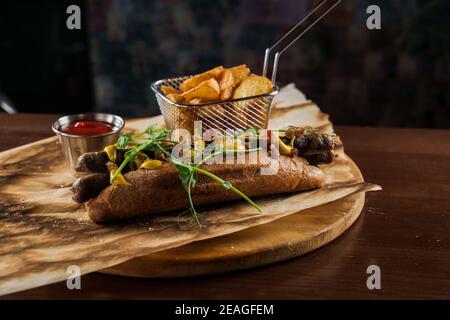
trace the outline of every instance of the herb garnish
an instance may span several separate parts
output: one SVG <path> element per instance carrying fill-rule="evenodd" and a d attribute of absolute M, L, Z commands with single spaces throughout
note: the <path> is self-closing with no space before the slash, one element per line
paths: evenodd
<path fill-rule="evenodd" d="M 125 133 L 127 134 L 123 134 L 118 140 L 116 144 L 117 148 L 121 149 L 125 149 L 132 141 L 132 134 L 130 133 Z"/>
<path fill-rule="evenodd" d="M 139 153 L 145 151 L 154 151 L 159 150 L 165 154 L 170 162 L 174 164 L 179 172 L 179 178 L 188 196 L 190 207 L 187 211 L 190 211 L 198 224 L 201 225 L 198 219 L 198 214 L 193 203 L 192 194 L 192 190 L 195 186 L 197 182 L 199 173 L 205 175 L 219 183 L 224 189 L 229 190 L 237 194 L 244 199 L 261 213 L 262 209 L 246 195 L 229 182 L 224 180 L 216 175 L 200 167 L 204 163 L 211 158 L 218 155 L 225 155 L 229 153 L 237 153 L 244 152 L 246 153 L 259 150 L 260 149 L 236 150 L 227 150 L 222 148 L 218 151 L 207 156 L 200 162 L 196 164 L 188 164 L 171 155 L 170 151 L 174 144 L 178 143 L 168 139 L 169 135 L 169 130 L 157 127 L 154 125 L 149 127 L 145 130 L 146 138 L 144 142 L 136 145 L 132 138 L 132 134 L 125 134 L 121 136 L 116 144 L 118 148 L 125 149 L 131 144 L 135 145 L 125 153 L 123 162 L 120 164 L 119 168 L 115 171 L 110 180 L 111 184 L 115 180 L 128 163 L 134 161 Z"/>

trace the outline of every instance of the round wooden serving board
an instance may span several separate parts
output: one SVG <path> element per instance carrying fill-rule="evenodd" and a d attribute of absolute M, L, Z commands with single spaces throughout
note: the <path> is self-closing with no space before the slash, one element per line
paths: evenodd
<path fill-rule="evenodd" d="M 365 199 L 365 193 L 361 192 L 321 206 L 308 209 L 268 223 L 223 236 L 196 242 L 176 248 L 133 259 L 113 267 L 100 271 L 103 273 L 126 276 L 141 277 L 185 277 L 228 272 L 261 266 L 299 256 L 312 251 L 332 241 L 350 227 L 359 216 L 363 208 Z M 359 169 L 351 160 L 350 163 L 355 176 L 362 181 L 363 178 Z"/>

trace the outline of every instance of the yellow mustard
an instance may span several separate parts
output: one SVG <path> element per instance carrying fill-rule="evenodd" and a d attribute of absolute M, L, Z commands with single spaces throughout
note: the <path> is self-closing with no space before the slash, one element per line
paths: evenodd
<path fill-rule="evenodd" d="M 119 173 L 113 181 L 111 181 L 111 184 L 116 185 L 132 185 L 128 182 L 127 182 L 122 174 L 123 173 Z M 112 169 L 110 172 L 110 180 L 111 180 L 113 176 L 117 170 L 118 169 Z"/>
<path fill-rule="evenodd" d="M 113 145 L 109 145 L 105 147 L 104 150 L 106 153 L 108 157 L 111 162 L 115 163 L 116 159 L 116 150 L 117 150 L 116 146 Z"/>
<path fill-rule="evenodd" d="M 163 162 L 159 160 L 149 159 L 151 160 L 147 160 L 142 163 L 139 168 L 142 169 L 152 170 L 157 169 L 162 166 L 162 164 Z"/>

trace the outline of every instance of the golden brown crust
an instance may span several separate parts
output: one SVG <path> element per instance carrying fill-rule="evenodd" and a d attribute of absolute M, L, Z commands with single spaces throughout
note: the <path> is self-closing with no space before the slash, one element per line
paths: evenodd
<path fill-rule="evenodd" d="M 87 203 L 89 218 L 98 223 L 136 217 L 144 215 L 175 210 L 187 209 L 189 206 L 187 194 L 180 182 L 177 169 L 172 164 L 165 164 L 160 170 L 138 170 L 125 174 L 126 179 L 132 186 L 120 185 L 112 185 L 103 190 L 98 197 Z M 279 161 L 279 169 L 276 175 L 260 175 L 260 169 L 264 166 L 260 164 L 220 164 L 204 165 L 205 169 L 229 182 L 250 197 L 255 197 L 282 193 L 303 191 L 321 187 L 324 182 L 324 174 L 318 167 L 310 166 L 303 158 L 280 156 Z M 202 205 L 228 201 L 239 199 L 240 197 L 231 191 L 225 189 L 218 183 L 203 175 L 199 175 L 197 184 L 192 191 L 194 205 Z"/>

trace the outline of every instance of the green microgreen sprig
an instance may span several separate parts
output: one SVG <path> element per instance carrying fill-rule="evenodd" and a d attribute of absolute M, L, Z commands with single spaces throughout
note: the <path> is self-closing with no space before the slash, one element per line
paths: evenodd
<path fill-rule="evenodd" d="M 231 153 L 247 153 L 260 150 L 260 148 L 244 150 L 226 150 L 222 149 L 203 158 L 203 160 L 196 164 L 185 163 L 179 159 L 171 155 L 170 148 L 166 147 L 165 144 L 173 145 L 177 143 L 168 139 L 169 133 L 168 129 L 162 129 L 155 126 L 149 126 L 144 133 L 148 136 L 144 142 L 133 147 L 125 153 L 123 161 L 110 179 L 111 184 L 123 170 L 127 164 L 135 160 L 139 152 L 147 150 L 154 151 L 159 150 L 164 153 L 169 161 L 175 165 L 179 173 L 179 178 L 183 186 L 187 193 L 190 207 L 189 209 L 198 225 L 202 226 L 198 218 L 198 213 L 194 205 L 192 195 L 192 190 L 196 185 L 198 178 L 198 174 L 202 174 L 212 179 L 220 184 L 224 189 L 229 190 L 237 194 L 245 200 L 251 205 L 261 214 L 262 209 L 245 194 L 229 182 L 224 180 L 218 176 L 200 167 L 200 166 L 213 157 L 220 155 L 225 155 Z M 134 144 L 131 134 L 125 134 L 117 141 L 116 147 L 123 149 L 127 148 L 130 144 Z"/>

